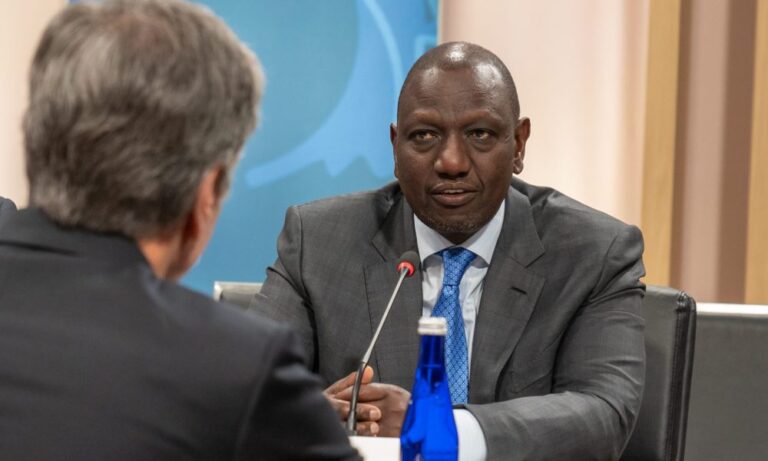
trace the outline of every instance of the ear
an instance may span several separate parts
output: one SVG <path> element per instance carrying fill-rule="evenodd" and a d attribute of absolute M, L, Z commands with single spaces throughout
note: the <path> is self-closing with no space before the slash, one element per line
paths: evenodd
<path fill-rule="evenodd" d="M 524 165 L 525 149 L 526 143 L 530 135 L 530 119 L 526 117 L 523 117 L 518 120 L 515 130 L 515 151 L 513 159 L 513 170 L 514 174 L 519 174 L 523 171 Z"/>
<path fill-rule="evenodd" d="M 192 207 L 185 217 L 182 225 L 181 234 L 180 251 L 174 268 L 176 272 L 183 274 L 194 264 L 202 253 L 211 236 L 217 220 L 224 194 L 219 192 L 219 184 L 224 178 L 225 173 L 223 167 L 215 167 L 205 172 L 195 193 L 195 197 Z"/>
<path fill-rule="evenodd" d="M 398 167 L 396 149 L 396 143 L 398 134 L 397 129 L 397 125 L 394 123 L 390 123 L 390 140 L 392 147 L 394 163 L 394 176 L 397 177 L 398 175 Z"/>
<path fill-rule="evenodd" d="M 222 180 L 223 172 L 222 168 L 218 167 L 205 172 L 199 184 L 195 194 L 195 200 L 187 218 L 187 224 L 185 227 L 185 234 L 192 238 L 196 238 L 204 226 L 206 222 L 210 221 L 212 217 L 217 216 L 221 200 L 217 193 L 217 184 Z"/>

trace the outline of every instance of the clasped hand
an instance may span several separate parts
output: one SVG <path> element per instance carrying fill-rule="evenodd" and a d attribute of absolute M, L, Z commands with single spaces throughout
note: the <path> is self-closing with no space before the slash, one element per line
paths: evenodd
<path fill-rule="evenodd" d="M 409 392 L 395 385 L 372 382 L 374 372 L 371 367 L 366 367 L 362 378 L 356 413 L 356 430 L 358 435 L 396 437 L 400 435 L 401 428 L 410 397 Z M 346 421 L 348 416 L 356 372 L 353 372 L 329 386 L 324 393 L 342 421 Z"/>

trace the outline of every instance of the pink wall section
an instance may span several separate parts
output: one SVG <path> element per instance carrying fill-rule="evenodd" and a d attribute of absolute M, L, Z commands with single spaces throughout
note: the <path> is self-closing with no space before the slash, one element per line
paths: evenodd
<path fill-rule="evenodd" d="M 754 54 L 755 4 L 754 0 L 701 0 L 691 3 L 684 13 L 681 30 L 681 70 L 679 94 L 678 157 L 676 176 L 675 206 L 677 219 L 674 225 L 672 283 L 690 290 L 700 301 L 717 302 L 743 302 L 746 259 L 746 237 L 753 67 Z"/>
<path fill-rule="evenodd" d="M 505 61 L 516 81 L 523 114 L 531 118 L 532 134 L 527 149 L 525 170 L 521 177 L 530 182 L 554 187 L 592 206 L 634 224 L 640 224 L 648 9 L 648 1 L 585 0 L 562 2 L 533 2 L 525 0 L 486 0 L 479 2 L 444 0 L 441 4 L 441 42 L 463 40 L 477 43 L 496 53 Z"/>
<path fill-rule="evenodd" d="M 22 148 L 21 121 L 27 96 L 27 69 L 42 30 L 51 17 L 65 4 L 67 0 L 43 0 L 25 1 L 9 0 L 0 2 L 0 14 L 3 24 L 0 28 L 0 89 L 0 164 L 0 195 L 11 198 L 19 205 L 25 205 L 27 198 Z"/>

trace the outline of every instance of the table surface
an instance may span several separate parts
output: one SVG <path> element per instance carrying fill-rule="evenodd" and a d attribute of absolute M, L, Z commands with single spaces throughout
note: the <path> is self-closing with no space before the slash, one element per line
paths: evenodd
<path fill-rule="evenodd" d="M 399 438 L 389 437 L 374 437 L 350 436 L 350 443 L 357 449 L 366 461 L 400 461 L 400 451 Z"/>

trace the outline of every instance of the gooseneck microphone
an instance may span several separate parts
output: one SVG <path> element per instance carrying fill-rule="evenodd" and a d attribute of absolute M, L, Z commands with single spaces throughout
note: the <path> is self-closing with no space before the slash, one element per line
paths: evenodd
<path fill-rule="evenodd" d="M 348 435 L 356 435 L 356 410 L 362 377 L 380 333 L 404 279 L 413 275 L 420 262 L 419 254 L 411 250 L 402 254 L 398 261 L 396 268 L 400 275 L 381 319 L 370 343 L 359 365 L 353 388 L 349 412 L 347 419 L 346 428 Z"/>

